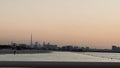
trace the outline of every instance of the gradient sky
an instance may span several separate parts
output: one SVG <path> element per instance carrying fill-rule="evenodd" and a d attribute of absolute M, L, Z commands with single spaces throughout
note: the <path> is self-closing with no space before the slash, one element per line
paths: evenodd
<path fill-rule="evenodd" d="M 11 41 L 19 43 L 25 43 L 29 44 L 30 42 L 30 35 L 32 31 L 34 41 L 37 41 L 42 43 L 43 41 L 50 42 L 53 44 L 64 45 L 70 45 L 68 44 L 83 46 L 89 46 L 95 48 L 111 48 L 112 45 L 120 45 L 120 0 L 0 0 L 0 44 L 9 44 Z"/>

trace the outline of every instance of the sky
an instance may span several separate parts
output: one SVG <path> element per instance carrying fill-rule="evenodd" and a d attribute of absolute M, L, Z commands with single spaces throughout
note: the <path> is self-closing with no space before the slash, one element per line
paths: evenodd
<path fill-rule="evenodd" d="M 120 46 L 120 0 L 0 0 L 0 44 L 8 44 L 12 42 L 21 43 L 25 43 L 30 44 L 30 34 L 32 33 L 34 42 L 37 41 L 41 43 L 42 44 L 45 40 L 45 42 L 49 42 L 53 44 L 57 44 L 60 46 L 67 45 L 84 46 L 88 46 L 94 48 L 111 48 L 112 45 L 115 45 Z"/>

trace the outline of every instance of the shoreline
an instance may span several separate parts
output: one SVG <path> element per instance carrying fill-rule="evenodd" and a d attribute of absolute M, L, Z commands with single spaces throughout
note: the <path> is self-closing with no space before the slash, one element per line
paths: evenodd
<path fill-rule="evenodd" d="M 50 53 L 54 51 L 46 50 L 0 50 L 0 54 L 30 54 L 43 53 Z M 120 52 L 111 52 L 113 51 L 109 52 L 111 51 L 107 52 L 104 52 L 100 51 L 102 52 L 97 51 L 93 51 L 93 52 L 104 53 L 120 53 Z M 72 52 L 75 53 L 73 52 L 78 53 L 77 51 L 56 51 L 59 52 Z M 88 52 L 90 51 L 85 51 Z M 91 50 L 90 52 L 92 52 Z M 79 53 L 81 53 L 80 51 Z M 83 51 L 83 53 L 84 53 L 84 52 Z"/>
<path fill-rule="evenodd" d="M 42 53 L 51 53 L 53 51 L 45 50 L 0 50 L 0 54 L 29 54 Z"/>

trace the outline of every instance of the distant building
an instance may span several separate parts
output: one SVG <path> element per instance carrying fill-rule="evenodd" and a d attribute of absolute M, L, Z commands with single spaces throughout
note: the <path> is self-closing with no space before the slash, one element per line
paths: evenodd
<path fill-rule="evenodd" d="M 112 47 L 112 51 L 115 52 L 120 52 L 120 47 L 118 47 L 114 45 Z"/>
<path fill-rule="evenodd" d="M 47 43 L 43 42 L 43 46 L 47 45 L 45 44 Z"/>
<path fill-rule="evenodd" d="M 40 50 L 42 47 L 42 46 L 39 42 L 38 47 Z"/>
<path fill-rule="evenodd" d="M 0 45 L 0 49 L 14 49 L 13 46 L 9 45 Z"/>
<path fill-rule="evenodd" d="M 32 35 L 31 33 L 30 45 L 31 48 L 34 48 L 33 41 Z"/>
<path fill-rule="evenodd" d="M 45 43 L 44 41 L 43 45 L 43 49 L 48 50 L 57 50 L 58 49 L 57 45 L 51 45 L 50 43 L 46 44 Z"/>
<path fill-rule="evenodd" d="M 35 47 L 39 46 L 38 45 L 38 42 L 35 42 Z"/>
<path fill-rule="evenodd" d="M 62 49 L 64 51 L 71 51 L 75 48 L 73 46 L 69 45 L 67 46 L 63 46 Z"/>

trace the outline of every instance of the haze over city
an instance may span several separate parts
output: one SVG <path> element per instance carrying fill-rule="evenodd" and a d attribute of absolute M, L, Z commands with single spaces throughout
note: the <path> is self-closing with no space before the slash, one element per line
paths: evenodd
<path fill-rule="evenodd" d="M 33 40 L 36 41 L 43 43 L 43 41 L 49 42 L 54 44 L 63 45 L 72 45 L 87 46 L 97 48 L 111 48 L 112 45 L 120 45 L 120 0 L 0 0 L 0 44 L 7 44 L 11 43 L 11 41 L 18 43 L 30 43 L 30 35 L 32 32 L 33 36 Z"/>

